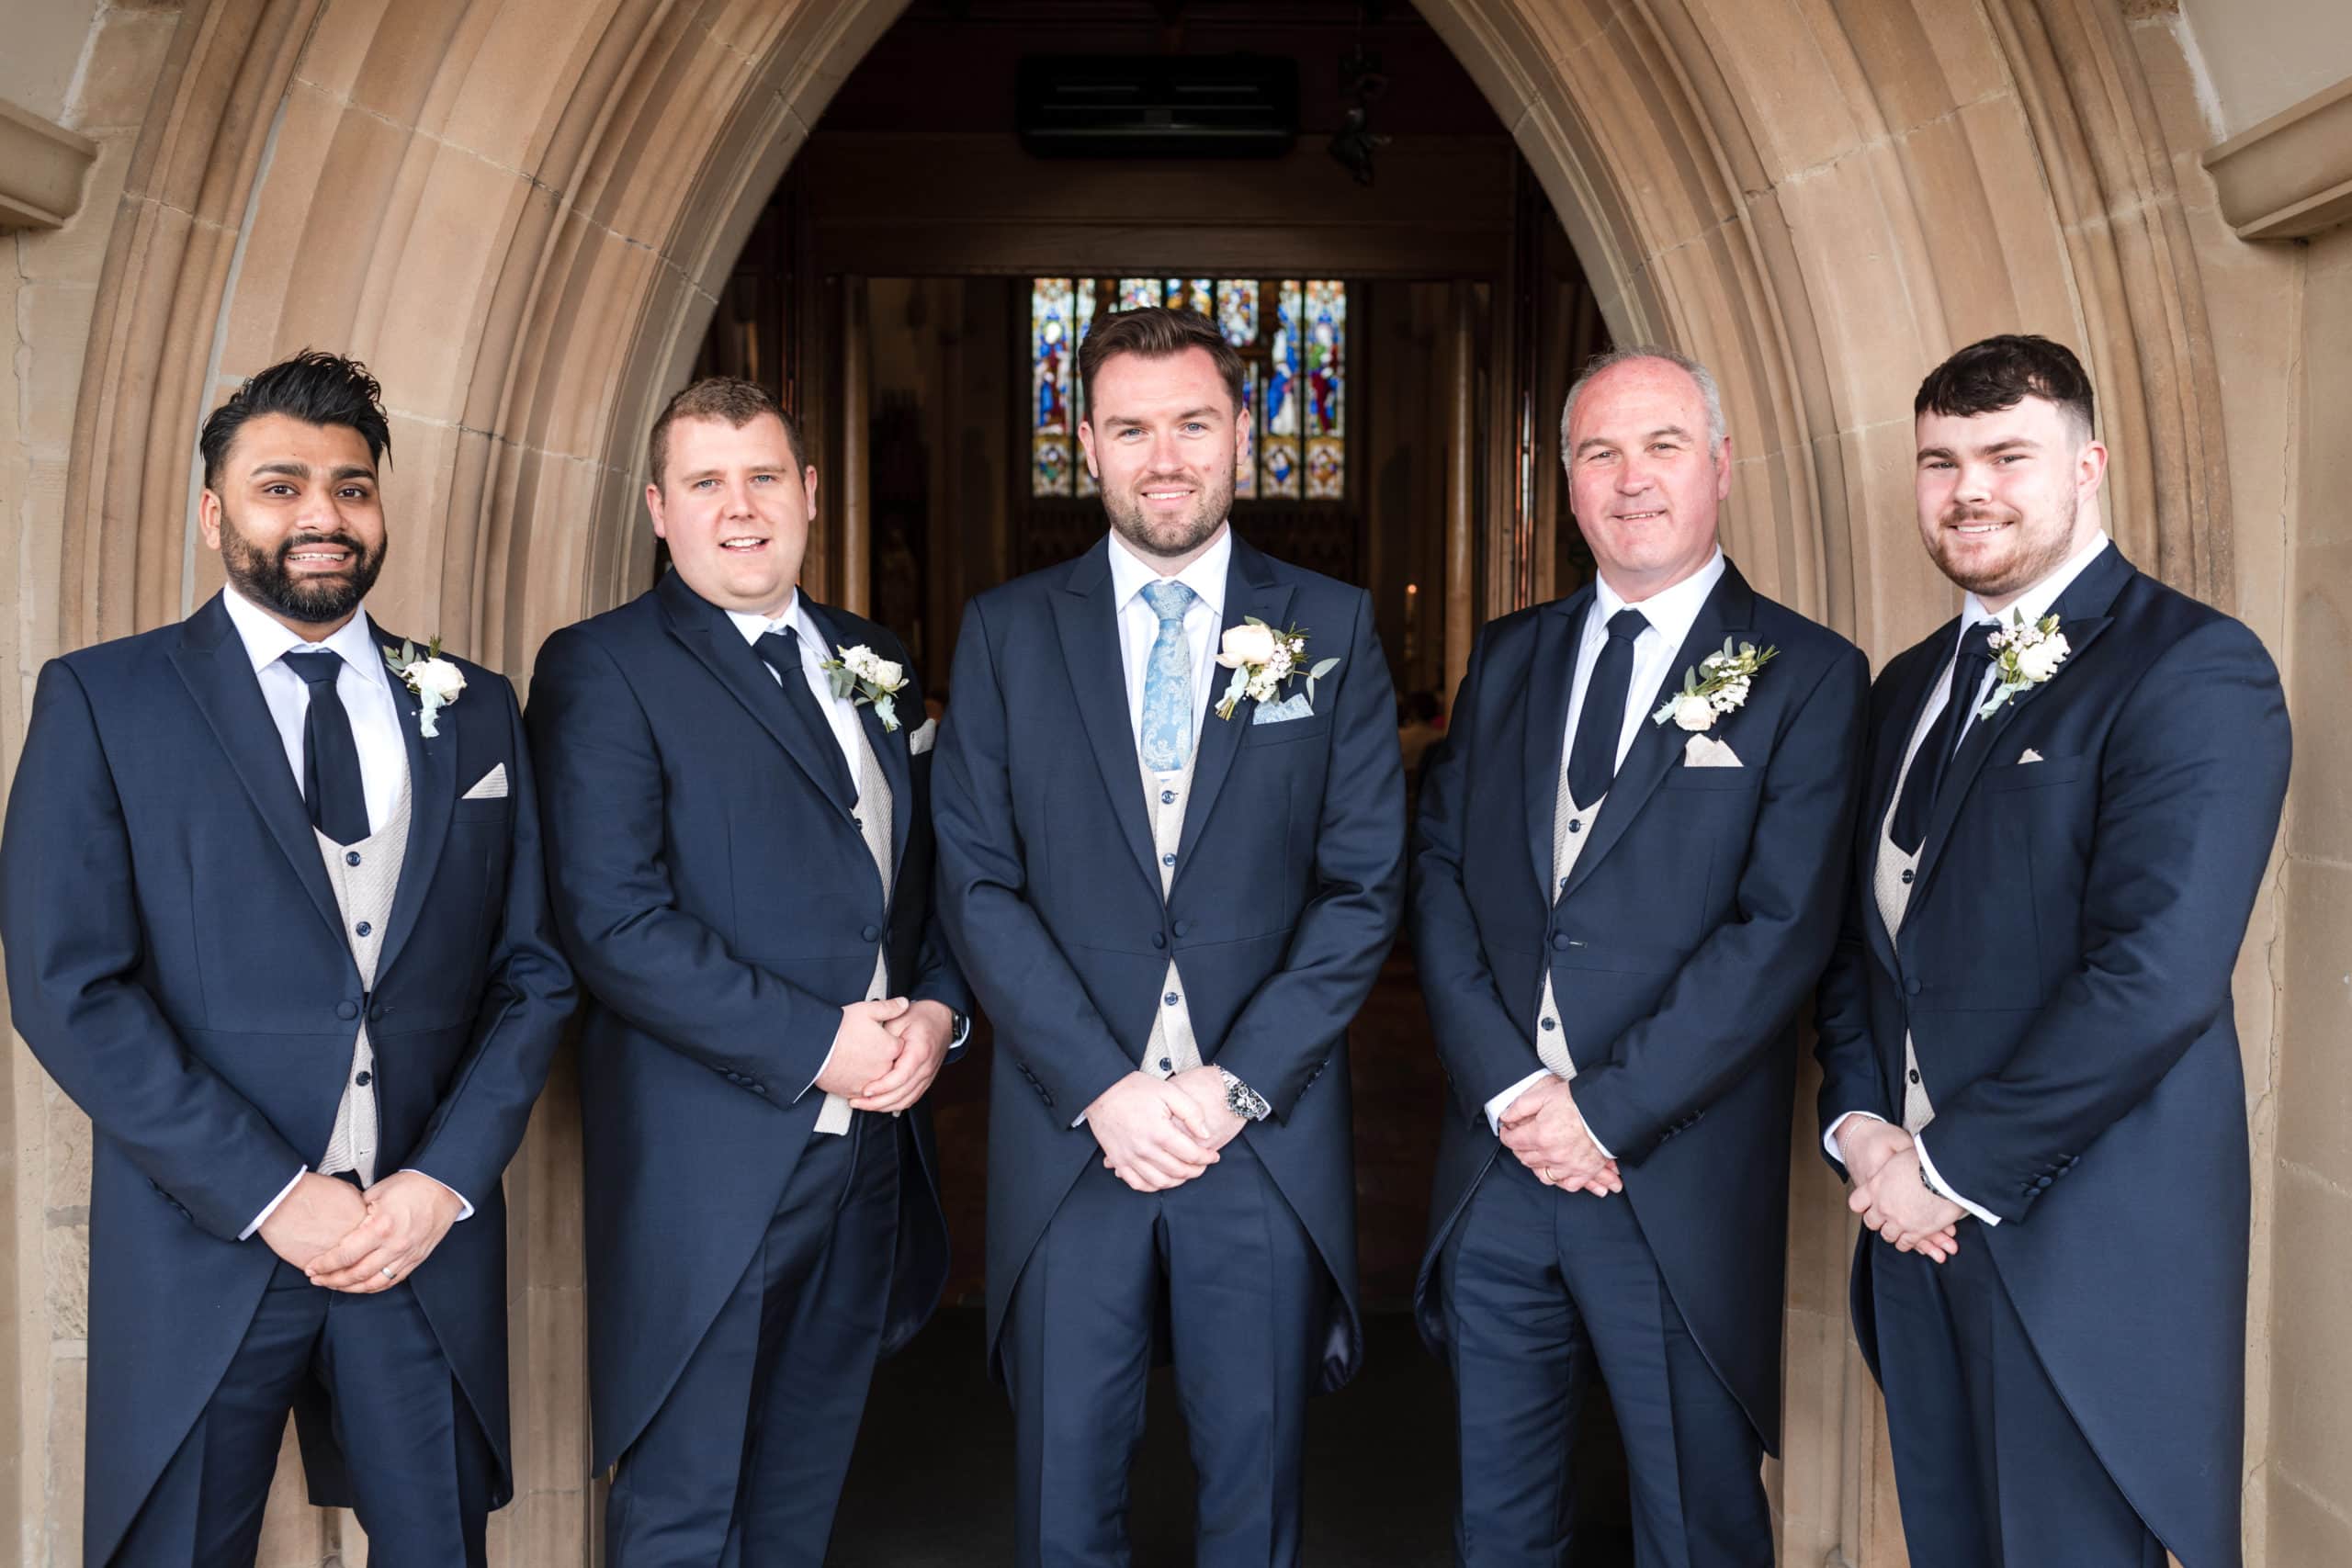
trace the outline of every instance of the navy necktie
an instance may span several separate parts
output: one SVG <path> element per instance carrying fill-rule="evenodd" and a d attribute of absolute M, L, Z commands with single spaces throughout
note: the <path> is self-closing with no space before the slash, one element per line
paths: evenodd
<path fill-rule="evenodd" d="M 1634 643 L 1649 624 L 1640 611 L 1627 607 L 1611 616 L 1607 626 L 1608 639 L 1594 662 L 1570 755 L 1567 773 L 1571 795 L 1577 811 L 1588 809 L 1606 794 L 1615 772 L 1632 671 Z"/>
<path fill-rule="evenodd" d="M 1983 678 L 1994 660 L 1989 642 L 2000 623 L 1989 620 L 1972 625 L 1962 635 L 1948 700 L 1913 758 L 1889 834 L 1898 849 L 1910 855 L 1921 849 L 1940 784 L 1977 702 Z"/>
<path fill-rule="evenodd" d="M 283 660 L 309 684 L 309 700 L 304 728 L 303 791 L 311 824 L 334 841 L 348 844 L 368 837 L 369 826 L 363 778 L 349 717 L 337 692 L 336 682 L 345 660 L 333 651 L 288 651 Z"/>
<path fill-rule="evenodd" d="M 786 705 L 805 732 L 803 738 L 815 745 L 820 767 L 827 771 L 840 801 L 845 804 L 856 801 L 858 793 L 828 716 L 820 709 L 806 676 L 797 628 L 787 626 L 780 631 L 769 630 L 757 638 L 756 651 L 776 677 Z"/>

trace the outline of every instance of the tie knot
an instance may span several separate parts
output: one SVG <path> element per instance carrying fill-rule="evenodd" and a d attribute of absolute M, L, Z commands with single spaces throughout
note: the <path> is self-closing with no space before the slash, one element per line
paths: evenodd
<path fill-rule="evenodd" d="M 2004 629 L 2004 624 L 1996 618 L 1972 623 L 1963 634 L 1962 640 L 1962 655 L 1989 661 L 1995 657 L 1990 639 Z"/>
<path fill-rule="evenodd" d="M 313 688 L 332 685 L 338 677 L 343 661 L 340 654 L 326 650 L 290 651 L 283 656 L 285 662 Z"/>
<path fill-rule="evenodd" d="M 1630 607 L 1621 610 L 1611 616 L 1607 625 L 1608 636 L 1613 640 L 1634 641 L 1650 625 L 1641 611 Z"/>
<path fill-rule="evenodd" d="M 1182 582 L 1170 580 L 1155 581 L 1146 584 L 1141 591 L 1142 595 L 1162 625 L 1181 621 L 1196 596 L 1192 589 Z"/>

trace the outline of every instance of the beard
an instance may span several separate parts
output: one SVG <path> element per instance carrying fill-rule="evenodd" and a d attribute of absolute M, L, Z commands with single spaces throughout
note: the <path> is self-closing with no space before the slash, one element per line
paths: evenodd
<path fill-rule="evenodd" d="M 1154 521 L 1147 516 L 1140 493 L 1156 482 L 1196 483 L 1192 474 L 1141 479 L 1123 493 L 1102 491 L 1102 504 L 1114 531 L 1139 551 L 1157 558 L 1171 558 L 1190 553 L 1210 538 L 1229 515 L 1234 490 L 1233 475 L 1229 468 L 1221 472 L 1212 472 L 1197 488 L 1193 505 L 1183 515 Z"/>
<path fill-rule="evenodd" d="M 380 542 L 372 555 L 348 532 L 300 532 L 273 550 L 247 537 L 237 525 L 224 502 L 220 512 L 221 554 L 227 577 L 247 598 L 294 621 L 313 626 L 343 621 L 356 610 L 379 576 L 389 546 Z M 351 563 L 336 575 L 297 578 L 288 572 L 286 560 L 295 551 L 323 546 L 341 547 L 350 552 Z"/>
<path fill-rule="evenodd" d="M 2009 596 L 2022 592 L 2063 564 L 2074 549 L 2074 499 L 2071 488 L 2063 498 L 2052 497 L 2047 505 L 2024 508 L 1951 506 L 1940 514 L 1930 543 L 1930 554 L 1939 570 L 1956 585 L 1984 599 Z M 1959 542 L 1946 530 L 1973 522 L 2009 524 L 2013 545 L 2000 559 L 1971 561 L 1958 558 Z"/>

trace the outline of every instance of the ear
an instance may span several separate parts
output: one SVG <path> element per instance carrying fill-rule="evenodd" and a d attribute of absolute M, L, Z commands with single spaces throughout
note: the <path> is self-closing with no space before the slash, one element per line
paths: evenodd
<path fill-rule="evenodd" d="M 820 478 L 818 468 L 813 464 L 805 466 L 802 476 L 808 519 L 813 524 L 817 514 Z"/>
<path fill-rule="evenodd" d="M 662 491 L 659 485 L 649 481 L 645 492 L 645 502 L 656 536 L 666 539 L 666 525 Z"/>
<path fill-rule="evenodd" d="M 207 547 L 218 552 L 221 544 L 221 504 L 217 494 L 208 486 L 199 492 L 198 516 L 200 533 Z"/>
<path fill-rule="evenodd" d="M 1099 483 L 1101 479 L 1101 471 L 1094 454 L 1094 435 L 1090 420 L 1080 420 L 1078 428 L 1078 432 L 1082 459 L 1090 475 Z"/>
<path fill-rule="evenodd" d="M 1717 495 L 1718 502 L 1727 500 L 1732 487 L 1733 467 L 1733 447 L 1731 438 L 1727 436 L 1719 445 L 1715 456 Z"/>

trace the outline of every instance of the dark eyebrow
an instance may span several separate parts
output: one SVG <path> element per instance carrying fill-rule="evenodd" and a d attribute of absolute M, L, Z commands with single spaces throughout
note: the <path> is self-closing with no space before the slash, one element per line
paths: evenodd
<path fill-rule="evenodd" d="M 372 480 L 376 479 L 375 470 L 365 465 L 343 465 L 334 469 L 331 476 L 332 481 L 338 482 L 352 479 L 363 479 Z"/>
<path fill-rule="evenodd" d="M 308 479 L 311 471 L 307 464 L 289 460 L 260 464 L 252 471 L 254 475 L 276 474 L 297 479 Z"/>
<path fill-rule="evenodd" d="M 258 465 L 252 470 L 254 476 L 278 475 L 300 479 L 309 479 L 313 473 L 309 465 L 295 460 L 282 460 Z M 374 470 L 366 465 L 342 465 L 330 471 L 330 483 L 356 478 L 372 480 L 376 478 Z"/>

